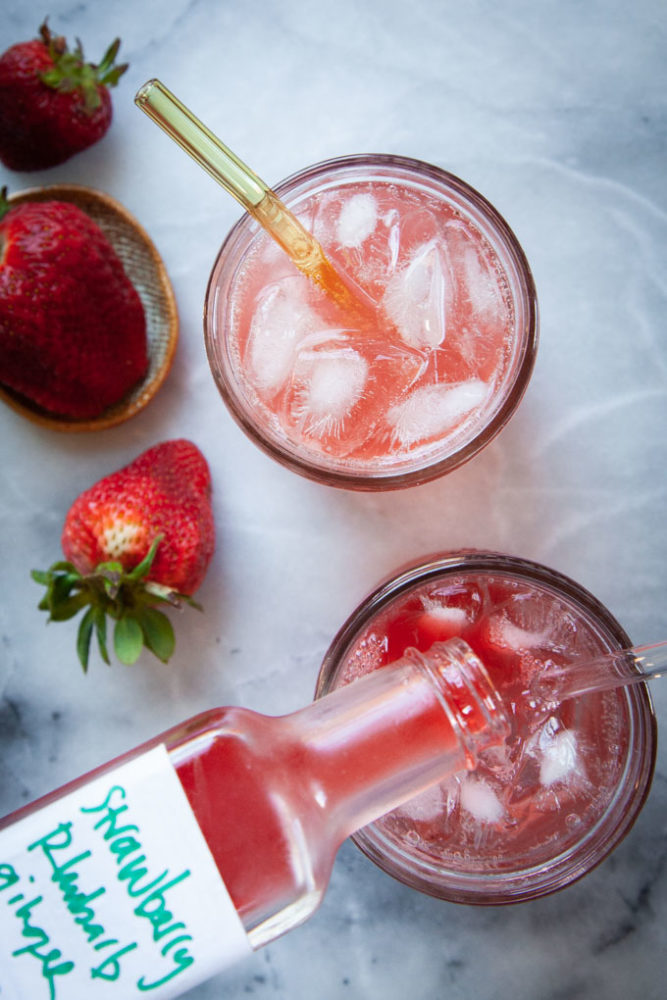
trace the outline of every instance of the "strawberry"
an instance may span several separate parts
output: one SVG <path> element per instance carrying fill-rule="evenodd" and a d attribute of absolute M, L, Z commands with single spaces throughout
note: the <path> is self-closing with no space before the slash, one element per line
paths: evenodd
<path fill-rule="evenodd" d="M 99 65 L 86 63 L 81 44 L 78 40 L 74 51 L 70 52 L 65 38 L 52 36 L 46 20 L 39 30 L 40 38 L 12 45 L 0 58 L 0 160 L 12 170 L 29 171 L 55 166 L 98 141 L 108 131 L 112 116 L 112 105 L 108 86 L 115 86 L 128 65 L 114 66 L 121 40 L 116 39 L 108 49 Z"/>
<path fill-rule="evenodd" d="M 95 631 L 102 659 L 109 663 L 106 639 L 107 615 L 114 621 L 114 649 L 119 661 L 128 664 L 135 662 L 144 646 L 165 663 L 174 649 L 174 632 L 168 617 L 159 610 L 159 605 L 195 604 L 190 597 L 202 583 L 214 550 L 215 538 L 211 499 L 211 482 L 208 464 L 198 448 L 188 440 L 178 439 L 156 444 L 123 468 L 97 482 L 74 501 L 65 518 L 61 542 L 65 560 L 54 563 L 48 571 L 32 571 L 32 579 L 48 588 L 39 608 L 49 612 L 49 621 L 67 620 L 86 608 L 79 627 L 77 649 L 82 668 L 87 671 L 92 635 Z"/>
<path fill-rule="evenodd" d="M 98 225 L 76 205 L 58 201 L 24 202 L 10 208 L 3 191 L 0 195 L 0 382 L 53 414 L 83 419 L 95 417 L 121 398 L 147 373 L 148 361 L 145 314 L 139 295 L 124 271 L 123 265 Z"/>

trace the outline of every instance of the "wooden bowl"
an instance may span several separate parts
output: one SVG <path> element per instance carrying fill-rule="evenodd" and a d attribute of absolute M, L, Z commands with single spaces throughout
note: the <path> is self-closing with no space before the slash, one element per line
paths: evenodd
<path fill-rule="evenodd" d="M 82 420 L 50 413 L 8 388 L 0 385 L 0 399 L 23 416 L 41 425 L 55 430 L 71 432 L 96 431 L 118 425 L 141 411 L 152 399 L 165 381 L 173 360 L 178 337 L 178 317 L 174 293 L 163 262 L 147 233 L 122 205 L 106 194 L 84 186 L 59 184 L 20 191 L 9 197 L 10 204 L 14 205 L 29 201 L 59 200 L 75 204 L 98 224 L 115 250 L 140 297 L 145 311 L 149 361 L 148 373 L 125 397 L 95 418 Z"/>

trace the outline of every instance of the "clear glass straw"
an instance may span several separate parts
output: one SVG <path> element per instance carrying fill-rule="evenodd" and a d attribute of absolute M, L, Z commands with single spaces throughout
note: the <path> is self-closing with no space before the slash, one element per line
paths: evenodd
<path fill-rule="evenodd" d="M 136 94 L 135 103 L 183 149 L 238 201 L 278 243 L 297 266 L 349 315 L 366 324 L 377 324 L 377 310 L 370 296 L 347 276 L 341 275 L 329 260 L 319 242 L 302 225 L 273 191 L 157 79 L 152 79 L 143 85 Z"/>
<path fill-rule="evenodd" d="M 559 702 L 578 696 L 641 683 L 661 677 L 667 670 L 667 640 L 654 644 L 635 647 L 606 654 L 592 660 L 573 664 L 546 672 L 537 677 L 527 692 L 528 697 L 539 702 Z"/>

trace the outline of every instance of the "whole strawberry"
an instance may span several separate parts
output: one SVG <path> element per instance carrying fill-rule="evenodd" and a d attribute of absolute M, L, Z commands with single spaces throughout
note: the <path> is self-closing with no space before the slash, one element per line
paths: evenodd
<path fill-rule="evenodd" d="M 107 51 L 99 65 L 86 63 L 80 41 L 71 52 L 64 38 L 51 35 L 46 20 L 39 30 L 40 38 L 12 45 L 0 58 L 0 159 L 9 168 L 18 171 L 30 171 L 55 166 L 98 141 L 108 130 L 112 117 L 112 104 L 108 87 L 115 85 L 128 65 L 114 66 L 121 40 L 116 39 Z"/>
<path fill-rule="evenodd" d="M 122 469 L 100 480 L 76 499 L 66 515 L 61 542 L 66 561 L 57 562 L 47 571 L 32 571 L 32 579 L 48 588 L 39 608 L 49 612 L 49 621 L 67 620 L 85 609 L 78 632 L 77 649 L 83 669 L 87 670 L 92 634 L 96 634 L 102 658 L 109 663 L 106 634 L 107 616 L 114 620 L 114 648 L 119 661 L 129 664 L 135 662 L 144 646 L 166 663 L 174 648 L 174 634 L 170 621 L 158 606 L 192 603 L 191 596 L 203 582 L 216 543 L 211 502 L 211 482 L 208 464 L 198 448 L 188 440 L 176 439 L 155 445 Z"/>
<path fill-rule="evenodd" d="M 10 208 L 3 191 L 0 197 L 0 383 L 53 414 L 82 419 L 95 417 L 122 398 L 147 372 L 148 360 L 145 314 L 139 295 L 124 271 L 123 265 L 99 226 L 75 204 L 57 201 L 25 202 Z"/>

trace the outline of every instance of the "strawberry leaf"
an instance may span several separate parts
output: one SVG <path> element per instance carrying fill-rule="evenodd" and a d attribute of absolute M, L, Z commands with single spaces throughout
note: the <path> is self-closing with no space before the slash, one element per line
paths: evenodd
<path fill-rule="evenodd" d="M 172 623 L 164 613 L 152 607 L 146 606 L 137 611 L 137 619 L 142 629 L 146 646 L 157 658 L 166 663 L 173 653 L 175 646 L 175 637 Z"/>
<path fill-rule="evenodd" d="M 66 617 L 72 617 L 68 612 L 72 590 L 81 588 L 82 578 L 70 563 L 60 563 L 53 566 L 47 571 L 33 570 L 30 575 L 34 581 L 46 587 L 46 592 L 39 604 L 41 610 L 49 611 L 52 617 L 58 619 L 61 612 Z M 87 602 L 84 600 L 80 607 Z"/>
<path fill-rule="evenodd" d="M 153 563 L 158 547 L 164 536 L 161 534 L 154 539 L 148 552 L 142 561 L 135 566 L 127 575 L 128 580 L 140 580 L 147 575 Z"/>
<path fill-rule="evenodd" d="M 64 599 L 60 599 L 56 602 L 54 601 L 50 610 L 50 616 L 49 621 L 64 621 L 72 618 L 89 602 L 88 595 L 83 592 L 80 592 Z"/>
<path fill-rule="evenodd" d="M 201 612 L 204 610 L 203 606 L 198 602 L 188 595 L 179 595 L 181 600 L 189 606 Z"/>
<path fill-rule="evenodd" d="M 121 576 L 124 572 L 124 567 L 119 561 L 106 561 L 98 564 L 95 570 L 96 574 L 100 575 Z"/>
<path fill-rule="evenodd" d="M 108 652 L 106 637 L 107 633 L 107 620 L 105 612 L 99 605 L 93 606 L 94 616 L 94 623 L 97 637 L 98 645 L 103 661 L 110 666 L 110 660 Z"/>
<path fill-rule="evenodd" d="M 136 618 L 126 615 L 117 620 L 114 631 L 114 648 L 116 655 L 121 662 L 127 665 L 131 665 L 138 659 L 143 647 L 143 631 Z"/>
<path fill-rule="evenodd" d="M 81 583 L 81 576 L 77 573 L 62 573 L 53 576 L 53 588 L 52 586 L 53 600 L 56 602 L 69 596 L 74 588 Z"/>
<path fill-rule="evenodd" d="M 129 63 L 114 65 L 119 51 L 121 42 L 120 38 L 116 38 L 109 47 L 105 53 L 100 63 L 95 68 L 98 81 L 107 86 L 115 86 L 118 82 L 121 76 L 128 70 Z"/>
<path fill-rule="evenodd" d="M 87 672 L 90 647 L 93 630 L 96 609 L 90 606 L 81 620 L 77 636 L 77 654 L 82 666 L 84 672 Z"/>
<path fill-rule="evenodd" d="M 98 65 L 97 68 L 102 74 L 107 72 L 113 65 L 118 54 L 121 42 L 120 38 L 116 38 L 107 49 L 101 61 Z"/>
<path fill-rule="evenodd" d="M 121 44 L 118 38 L 113 41 L 104 54 L 101 63 L 97 65 L 86 61 L 81 41 L 77 37 L 75 47 L 71 52 L 65 39 L 61 37 L 53 38 L 46 20 L 40 29 L 42 39 L 47 47 L 53 64 L 39 76 L 41 81 L 47 86 L 64 93 L 79 92 L 83 98 L 86 111 L 93 113 L 101 104 L 100 86 L 115 86 L 122 75 L 128 69 L 128 64 L 116 65 L 115 61 Z"/>
<path fill-rule="evenodd" d="M 50 621 L 65 621 L 84 611 L 77 633 L 77 654 L 84 671 L 88 670 L 92 637 L 96 636 L 100 654 L 105 663 L 111 664 L 107 642 L 107 615 L 114 621 L 113 647 L 118 660 L 129 665 L 137 660 L 144 646 L 163 662 L 167 662 L 176 647 L 173 624 L 157 606 L 166 604 L 178 608 L 185 603 L 201 608 L 193 599 L 157 582 L 145 580 L 163 536 L 156 537 L 144 559 L 129 572 L 118 561 L 107 561 L 99 564 L 91 574 L 83 575 L 68 561 L 55 562 L 48 570 L 31 570 L 31 578 L 46 589 L 38 605 L 39 609 L 48 613 Z"/>
<path fill-rule="evenodd" d="M 150 581 L 146 581 L 143 586 L 146 594 L 147 594 L 151 603 L 167 604 L 173 607 L 180 607 L 182 601 L 188 599 L 183 595 L 179 594 L 170 587 Z"/>

